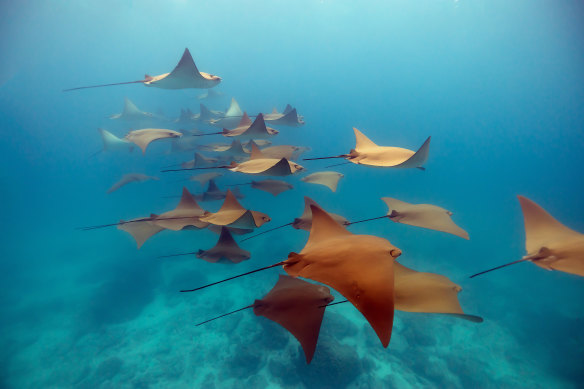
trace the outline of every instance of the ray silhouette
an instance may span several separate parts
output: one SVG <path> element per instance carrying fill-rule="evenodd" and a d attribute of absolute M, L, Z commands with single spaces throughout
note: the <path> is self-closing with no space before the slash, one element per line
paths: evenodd
<path fill-rule="evenodd" d="M 224 116 L 216 119 L 212 119 L 208 122 L 214 126 L 224 128 L 235 128 L 240 122 L 243 116 L 243 112 L 240 107 L 237 101 L 232 97 L 230 105 L 226 111 Z"/>
<path fill-rule="evenodd" d="M 132 219 L 127 221 L 123 220 L 116 224 L 118 229 L 128 232 L 132 236 L 136 242 L 138 250 L 140 249 L 145 242 L 154 235 L 163 230 L 164 228 L 151 222 L 151 218 L 138 218 L 136 219 Z"/>
<path fill-rule="evenodd" d="M 163 89 L 207 88 L 211 88 L 217 85 L 221 82 L 221 78 L 211 74 L 199 71 L 195 64 L 188 48 L 186 48 L 179 62 L 172 72 L 154 76 L 145 75 L 144 79 L 140 80 L 125 82 L 87 86 L 66 89 L 63 91 L 69 91 L 118 85 L 141 83 L 150 87 L 155 87 Z"/>
<path fill-rule="evenodd" d="M 301 181 L 308 183 L 322 185 L 328 187 L 332 192 L 336 192 L 339 180 L 345 176 L 340 173 L 332 171 L 324 171 L 322 172 L 316 172 L 309 175 L 301 178 Z"/>
<path fill-rule="evenodd" d="M 124 99 L 124 107 L 122 112 L 117 114 L 112 115 L 108 118 L 112 119 L 116 119 L 128 121 L 135 121 L 148 120 L 163 119 L 163 117 L 154 114 L 149 112 L 142 111 L 129 99 L 126 96 Z"/>
<path fill-rule="evenodd" d="M 264 191 L 270 193 L 275 196 L 276 196 L 285 191 L 293 189 L 292 185 L 284 181 L 280 180 L 271 180 L 267 180 L 257 181 L 253 181 L 245 183 L 235 184 L 229 185 L 227 186 L 250 185 L 252 188 Z"/>
<path fill-rule="evenodd" d="M 237 138 L 242 140 L 263 139 L 276 135 L 280 132 L 266 125 L 262 114 L 258 114 L 255 120 L 252 123 L 246 112 L 240 119 L 240 121 L 236 128 L 231 129 L 223 128 L 223 130 L 219 132 L 208 133 L 195 135 L 196 136 L 221 135 L 231 138 Z"/>
<path fill-rule="evenodd" d="M 407 149 L 396 147 L 379 146 L 373 142 L 357 129 L 353 128 L 356 138 L 356 144 L 355 148 L 351 150 L 349 154 L 343 154 L 329 157 L 307 158 L 303 160 L 315 160 L 337 158 L 346 158 L 350 163 L 381 167 L 406 168 L 418 168 L 424 170 L 423 165 L 427 159 L 429 150 L 430 138 L 429 136 L 424 143 L 416 152 Z"/>
<path fill-rule="evenodd" d="M 209 250 L 199 250 L 196 254 L 197 257 L 206 261 L 214 263 L 218 262 L 239 263 L 250 258 L 252 254 L 248 251 L 241 249 L 233 238 L 228 228 L 222 225 L 221 229 L 221 233 L 217 244 Z"/>
<path fill-rule="evenodd" d="M 124 175 L 121 179 L 114 184 L 108 189 L 107 193 L 111 193 L 130 183 L 137 182 L 144 182 L 150 180 L 159 180 L 159 177 L 149 176 L 144 174 L 138 173 L 130 173 Z"/>
<path fill-rule="evenodd" d="M 204 93 L 197 96 L 197 99 L 202 100 L 208 100 L 217 98 L 223 96 L 223 93 L 219 91 L 216 89 L 207 89 Z"/>
<path fill-rule="evenodd" d="M 289 126 L 296 127 L 303 126 L 305 123 L 302 116 L 298 115 L 296 109 L 291 107 L 288 103 L 284 112 L 280 113 L 274 108 L 272 112 L 264 115 L 265 122 L 270 122 L 270 124 L 276 125 Z"/>
<path fill-rule="evenodd" d="M 584 277 L 584 235 L 563 225 L 536 203 L 526 197 L 518 196 L 524 217 L 525 235 L 525 245 L 527 253 L 523 258 L 473 275 L 469 278 L 471 278 L 514 264 L 527 261 L 531 262 L 538 266 L 548 270 L 556 270 Z"/>
<path fill-rule="evenodd" d="M 243 310 L 253 308 L 255 316 L 263 316 L 279 324 L 292 334 L 299 342 L 305 354 L 307 364 L 311 363 L 316 347 L 321 325 L 325 311 L 324 307 L 331 303 L 334 299 L 329 290 L 326 286 L 313 284 L 290 276 L 280 275 L 277 283 L 262 299 L 254 301 L 252 305 L 213 318 L 197 324 L 198 326 Z"/>
<path fill-rule="evenodd" d="M 394 311 L 394 283 L 393 262 L 401 254 L 400 250 L 385 239 L 369 235 L 355 235 L 348 231 L 323 210 L 315 205 L 310 205 L 313 219 L 308 241 L 300 253 L 290 253 L 287 259 L 274 264 L 193 289 L 180 291 L 191 292 L 281 265 L 289 276 L 307 278 L 326 284 L 339 292 L 361 312 L 376 333 L 384 347 L 388 346 L 391 336 Z"/>

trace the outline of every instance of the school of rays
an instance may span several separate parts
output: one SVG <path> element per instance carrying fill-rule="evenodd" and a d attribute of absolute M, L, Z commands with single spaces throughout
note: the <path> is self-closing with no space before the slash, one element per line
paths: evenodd
<path fill-rule="evenodd" d="M 326 211 L 327 206 L 318 204 L 303 193 L 314 184 L 333 192 L 351 183 L 351 175 L 324 169 L 305 175 L 306 168 L 298 162 L 302 155 L 318 145 L 276 145 L 279 133 L 305 125 L 305 120 L 290 103 L 280 112 L 275 108 L 252 115 L 241 109 L 234 97 L 226 111 L 211 110 L 201 103 L 199 114 L 184 108 L 176 120 L 141 110 L 126 97 L 121 113 L 111 115 L 109 119 L 126 121 L 136 128 L 121 137 L 99 128 L 104 148 L 97 153 L 128 153 L 138 146 L 144 155 L 152 142 L 169 142 L 173 151 L 190 151 L 194 159 L 160 169 L 162 173 L 207 170 L 183 179 L 200 184 L 201 193 L 191 193 L 185 186 L 181 195 L 169 195 L 179 199 L 175 208 L 156 213 L 149 211 L 132 219 L 81 228 L 87 230 L 113 226 L 130 234 L 140 249 L 150 239 L 163 230 L 177 231 L 210 229 L 219 235 L 217 242 L 188 253 L 171 253 L 161 257 L 192 256 L 208 262 L 237 264 L 254 259 L 243 243 L 251 238 L 264 239 L 266 233 L 281 234 L 295 233 L 286 226 L 310 231 L 304 247 L 293 247 L 287 258 L 273 258 L 273 264 L 239 274 L 205 285 L 195 285 L 182 293 L 193 292 L 260 271 L 281 267 L 287 275 L 280 275 L 272 289 L 249 305 L 213 318 L 201 318 L 199 325 L 248 309 L 280 325 L 298 340 L 309 364 L 316 352 L 321 324 L 327 307 L 346 302 L 352 304 L 362 315 L 385 348 L 390 344 L 395 311 L 441 314 L 478 323 L 484 320 L 479 316 L 466 313 L 459 303 L 458 294 L 464 289 L 446 276 L 404 266 L 400 261 L 411 254 L 390 243 L 391 237 L 354 234 L 350 225 L 381 219 L 453 235 L 468 240 L 471 235 L 453 220 L 455 204 L 412 204 L 405 199 L 379 198 L 380 211 L 379 215 L 360 215 L 361 219 L 354 220 Z M 531 262 L 542 268 L 584 276 L 584 235 L 563 225 L 532 200 L 518 196 L 524 218 L 526 256 L 517 260 L 471 276 L 475 276 L 516 263 Z M 372 140 L 364 134 L 368 131 L 354 128 L 355 145 L 346 145 L 347 154 L 306 158 L 302 160 L 343 159 L 364 169 L 424 169 L 430 157 L 430 138 L 409 140 L 413 144 L 422 144 L 416 151 L 387 143 L 387 139 Z M 180 60 L 172 72 L 133 81 L 74 88 L 67 91 L 124 84 L 138 84 L 165 89 L 208 89 L 197 98 L 205 100 L 221 95 L 214 88 L 224 80 L 218 76 L 200 71 L 186 48 Z M 286 191 L 300 191 L 305 200 L 302 214 L 285 224 L 271 227 L 272 218 L 260 210 L 248 209 L 239 187 L 247 186 L 277 196 Z M 106 191 L 111 194 L 130 184 L 160 181 L 160 177 L 134 172 L 124 175 Z M 211 212 L 198 203 L 209 201 L 223 201 L 217 212 Z M 231 182 L 222 190 L 215 181 L 227 177 L 236 179 L 244 177 L 243 182 Z M 202 142 L 212 136 L 224 138 L 224 142 Z M 165 123 L 185 127 L 179 131 L 165 128 Z M 347 299 L 334 302 L 333 290 Z M 280 206 L 303 208 L 300 202 Z M 239 244 L 234 236 L 252 234 L 239 239 Z"/>

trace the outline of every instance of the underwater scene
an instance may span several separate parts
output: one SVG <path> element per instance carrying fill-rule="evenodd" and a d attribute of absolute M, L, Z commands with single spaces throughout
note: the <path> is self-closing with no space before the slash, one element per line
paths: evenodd
<path fill-rule="evenodd" d="M 437 0 L 161 1 L 26 1 L 0 3 L 0 146 L 3 217 L 0 265 L 0 388 L 583 388 L 584 378 L 584 3 L 576 0 Z"/>

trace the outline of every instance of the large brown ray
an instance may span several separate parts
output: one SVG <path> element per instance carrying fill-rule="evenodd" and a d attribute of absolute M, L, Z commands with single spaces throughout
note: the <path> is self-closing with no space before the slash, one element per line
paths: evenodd
<path fill-rule="evenodd" d="M 272 113 L 266 114 L 264 116 L 265 121 L 270 122 L 275 125 L 298 127 L 304 125 L 305 123 L 302 116 L 298 115 L 296 109 L 291 107 L 292 106 L 288 105 L 287 106 L 283 113 L 278 113 L 276 109 L 273 110 Z"/>
<path fill-rule="evenodd" d="M 141 83 L 147 86 L 164 89 L 207 88 L 211 88 L 217 85 L 221 82 L 221 78 L 211 74 L 199 71 L 196 66 L 188 49 L 186 48 L 179 62 L 172 72 L 154 76 L 145 75 L 144 79 L 135 81 L 79 87 L 63 90 L 68 91 L 108 86 L 137 83 Z"/>
<path fill-rule="evenodd" d="M 313 160 L 335 158 L 344 158 L 352 163 L 380 167 L 407 168 L 418 168 L 424 170 L 423 165 L 426 161 L 428 156 L 430 141 L 431 137 L 428 137 L 421 147 L 415 152 L 404 148 L 394 147 L 378 146 L 357 129 L 353 128 L 356 138 L 356 146 L 349 153 L 331 157 L 308 158 L 304 160 Z"/>
<path fill-rule="evenodd" d="M 198 326 L 252 307 L 256 316 L 262 316 L 279 324 L 291 333 L 299 342 L 303 349 L 307 363 L 311 363 L 316 347 L 321 325 L 326 306 L 332 302 L 334 298 L 326 286 L 313 284 L 296 278 L 280 274 L 277 284 L 261 299 L 255 300 L 253 304 L 242 308 L 216 317 L 198 324 Z"/>
<path fill-rule="evenodd" d="M 285 158 L 278 159 L 265 157 L 257 146 L 252 143 L 252 150 L 250 160 L 240 163 L 233 162 L 228 167 L 231 171 L 249 174 L 276 176 L 284 176 L 293 174 L 304 169 L 302 166 Z"/>
<path fill-rule="evenodd" d="M 198 229 L 206 228 L 209 223 L 201 221 L 201 218 L 209 213 L 200 207 L 187 189 L 183 187 L 182 197 L 177 207 L 173 210 L 165 212 L 159 215 L 152 215 L 152 223 L 163 228 L 175 231 L 181 230 L 188 226 Z"/>
<path fill-rule="evenodd" d="M 239 139 L 249 140 L 254 139 L 263 139 L 272 136 L 277 135 L 279 132 L 273 128 L 267 127 L 262 114 L 258 114 L 253 123 L 249 123 L 249 117 L 245 113 L 239 124 L 236 128 L 230 130 L 226 128 L 223 129 L 222 135 L 226 137 L 236 137 Z"/>
<path fill-rule="evenodd" d="M 268 215 L 260 212 L 248 210 L 242 207 L 234 195 L 230 190 L 227 190 L 225 200 L 221 208 L 216 213 L 210 213 L 200 218 L 201 221 L 216 225 L 233 227 L 247 229 L 256 228 L 271 220 Z"/>
<path fill-rule="evenodd" d="M 309 183 L 322 185 L 328 187 L 332 192 L 336 192 L 337 186 L 340 179 L 344 177 L 344 175 L 340 173 L 332 171 L 324 171 L 320 172 L 316 172 L 309 175 L 301 178 L 301 181 Z"/>
<path fill-rule="evenodd" d="M 138 130 L 134 130 L 129 132 L 125 137 L 126 140 L 132 142 L 142 149 L 143 155 L 146 151 L 146 149 L 151 142 L 162 139 L 171 138 L 177 138 L 182 136 L 182 133 L 173 130 L 163 129 L 142 129 Z"/>
<path fill-rule="evenodd" d="M 221 233 L 217 244 L 212 248 L 208 250 L 199 250 L 197 257 L 206 261 L 214 263 L 222 261 L 224 262 L 239 263 L 250 258 L 251 252 L 241 249 L 233 238 L 228 227 L 222 226 L 221 229 Z"/>
<path fill-rule="evenodd" d="M 135 239 L 138 249 L 151 237 L 161 231 L 165 229 L 165 228 L 158 225 L 152 223 L 151 218 L 140 218 L 132 219 L 128 221 L 120 220 L 117 226 L 118 229 L 123 230 L 129 233 Z"/>
<path fill-rule="evenodd" d="M 313 219 L 308 242 L 300 253 L 291 253 L 283 263 L 283 268 L 289 275 L 308 278 L 326 284 L 339 292 L 357 308 L 368 321 L 376 333 L 384 347 L 388 346 L 391 336 L 394 311 L 394 279 L 393 266 L 395 258 L 401 255 L 401 251 L 385 239 L 369 235 L 354 235 L 339 224 L 323 210 L 311 204 Z"/>
<path fill-rule="evenodd" d="M 438 206 L 427 204 L 411 204 L 393 198 L 383 197 L 382 199 L 388 207 L 388 216 L 392 221 L 415 226 L 444 232 L 455 235 L 468 240 L 469 236 L 467 232 L 455 224 L 451 218 L 452 212 Z"/>
<path fill-rule="evenodd" d="M 108 189 L 107 193 L 111 193 L 119 189 L 123 186 L 130 183 L 135 182 L 143 182 L 149 180 L 159 180 L 159 178 L 154 176 L 149 176 L 144 174 L 138 173 L 130 173 L 124 175 L 121 179 L 114 184 Z"/>
<path fill-rule="evenodd" d="M 458 294 L 462 289 L 459 285 L 455 284 L 446 277 L 438 274 L 423 272 L 419 272 L 408 268 L 395 261 L 394 265 L 395 287 L 394 286 L 395 304 L 395 310 L 411 312 L 434 313 L 447 314 L 476 322 L 481 322 L 484 320 L 477 316 L 465 314 L 460 305 L 458 298 Z"/>
<path fill-rule="evenodd" d="M 527 254 L 522 259 L 485 271 L 475 274 L 471 278 L 518 262 L 530 261 L 538 266 L 548 270 L 555 270 L 577 275 L 584 276 L 584 235 L 563 225 L 536 203 L 526 197 L 518 196 L 519 201 L 523 212 L 526 238 L 525 243 Z"/>

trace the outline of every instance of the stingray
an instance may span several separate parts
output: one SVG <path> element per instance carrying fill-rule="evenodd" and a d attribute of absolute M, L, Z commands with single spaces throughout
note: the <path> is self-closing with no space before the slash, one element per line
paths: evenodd
<path fill-rule="evenodd" d="M 521 259 L 472 275 L 471 278 L 494 270 L 525 261 L 529 261 L 540 267 L 549 270 L 556 270 L 584 277 L 584 235 L 563 225 L 536 203 L 522 196 L 518 196 L 523 213 L 525 230 L 525 243 L 527 254 Z"/>
<path fill-rule="evenodd" d="M 212 110 L 208 109 L 204 104 L 200 103 L 200 113 L 198 114 L 193 114 L 192 119 L 199 122 L 203 122 L 208 123 L 210 120 L 224 116 L 224 113 L 220 111 Z"/>
<path fill-rule="evenodd" d="M 256 228 L 271 220 L 268 215 L 260 212 L 248 210 L 242 207 L 233 193 L 229 190 L 228 190 L 223 204 L 217 212 L 208 214 L 200 218 L 201 221 L 216 225 L 225 226 L 248 229 Z"/>
<path fill-rule="evenodd" d="M 219 262 L 224 262 L 239 263 L 250 258 L 251 254 L 247 251 L 240 248 L 233 238 L 227 227 L 223 226 L 221 229 L 221 233 L 217 244 L 212 248 L 208 250 L 199 250 L 196 254 L 197 257 L 206 261 L 214 263 Z"/>
<path fill-rule="evenodd" d="M 198 99 L 201 100 L 208 99 L 206 100 L 217 98 L 223 96 L 223 93 L 215 89 L 207 89 L 204 93 L 197 96 Z"/>
<path fill-rule="evenodd" d="M 225 226 L 232 235 L 241 235 L 248 234 L 254 231 L 253 229 L 236 228 L 232 227 L 226 227 Z M 207 229 L 214 233 L 218 234 L 218 236 L 221 232 L 221 231 L 224 226 L 222 226 L 214 225 L 210 224 Z"/>
<path fill-rule="evenodd" d="M 266 147 L 270 146 L 272 143 L 271 141 L 264 139 L 257 139 L 253 140 L 250 140 L 245 143 L 241 144 L 246 152 L 251 152 L 252 143 L 255 143 L 259 148 Z"/>
<path fill-rule="evenodd" d="M 279 145 L 275 146 L 272 146 L 261 149 L 262 154 L 267 157 L 274 158 L 285 158 L 291 160 L 297 159 L 305 150 L 304 147 L 288 145 Z M 254 142 L 259 149 L 258 140 L 249 140 L 249 147 L 243 149 L 245 152 L 250 153 Z"/>
<path fill-rule="evenodd" d="M 300 229 L 310 231 L 312 224 L 312 215 L 311 206 L 316 206 L 322 209 L 316 202 L 305 195 L 304 200 L 304 209 L 302 215 L 291 222 L 262 232 L 242 240 L 243 241 L 251 239 L 264 234 L 287 226 L 291 226 L 296 229 Z M 343 226 L 347 226 L 351 224 L 345 217 L 333 213 L 327 212 L 327 214 L 331 217 L 338 223 Z"/>
<path fill-rule="evenodd" d="M 325 311 L 325 307 L 331 303 L 334 299 L 327 287 L 310 283 L 290 276 L 280 275 L 277 283 L 263 299 L 255 300 L 253 304 L 202 322 L 196 325 L 201 325 L 246 309 L 253 308 L 255 316 L 263 316 L 279 324 L 287 330 L 299 341 L 305 354 L 307 364 L 311 363 L 316 347 L 321 325 Z"/>
<path fill-rule="evenodd" d="M 178 138 L 182 136 L 182 133 L 173 130 L 163 129 L 142 129 L 131 131 L 123 138 L 131 142 L 132 142 L 142 149 L 143 154 L 145 155 L 146 149 L 151 142 L 162 139 L 173 138 Z"/>
<path fill-rule="evenodd" d="M 233 128 L 237 126 L 240 122 L 243 116 L 243 112 L 240 107 L 236 100 L 232 97 L 230 105 L 226 111 L 224 116 L 220 118 L 215 119 L 211 119 L 209 123 L 214 126 L 225 128 Z"/>
<path fill-rule="evenodd" d="M 157 119 L 161 119 L 161 117 L 157 116 L 152 113 L 139 110 L 137 106 L 130 100 L 126 97 L 124 101 L 124 107 L 122 113 L 112 115 L 108 118 L 113 119 L 119 119 L 129 121 L 150 120 Z"/>
<path fill-rule="evenodd" d="M 144 174 L 136 173 L 129 173 L 131 174 L 126 174 L 117 182 L 110 188 L 108 189 L 107 193 L 111 193 L 117 190 L 123 186 L 129 183 L 136 182 L 143 182 L 149 180 L 159 180 L 159 177 L 149 176 Z"/>
<path fill-rule="evenodd" d="M 127 232 L 135 239 L 138 249 L 151 237 L 161 231 L 165 229 L 165 228 L 151 222 L 151 218 L 138 218 L 126 221 L 121 219 L 117 225 L 117 229 L 123 230 Z"/>
<path fill-rule="evenodd" d="M 394 264 L 394 276 L 395 309 L 400 311 L 426 313 L 433 313 L 446 314 L 469 320 L 475 322 L 481 322 L 484 320 L 477 316 L 465 314 L 458 300 L 458 294 L 462 289 L 459 285 L 455 284 L 446 277 L 438 274 L 424 272 L 420 272 L 407 268 L 396 261 Z"/>
<path fill-rule="evenodd" d="M 275 107 L 272 112 L 273 113 L 265 114 L 264 117 L 265 121 L 275 125 L 289 126 L 298 127 L 304 125 L 305 123 L 302 116 L 298 115 L 296 109 L 291 107 L 292 106 L 288 105 L 287 106 L 283 113 L 278 113 Z"/>
<path fill-rule="evenodd" d="M 356 138 L 356 144 L 355 148 L 351 150 L 349 154 L 344 154 L 330 157 L 310 158 L 304 160 L 311 160 L 337 158 L 344 158 L 352 163 L 380 167 L 407 168 L 418 168 L 424 170 L 423 165 L 426 161 L 428 156 L 430 141 L 431 137 L 428 137 L 421 147 L 415 152 L 404 148 L 394 147 L 378 146 L 357 129 L 353 128 Z"/>
<path fill-rule="evenodd" d="M 395 199 L 383 196 L 382 200 L 388 205 L 388 218 L 395 222 L 444 232 L 455 235 L 468 240 L 469 236 L 467 232 L 458 226 L 452 221 L 451 217 L 453 213 L 443 208 L 434 205 L 426 204 L 411 204 Z"/>
<path fill-rule="evenodd" d="M 121 139 L 114 135 L 110 132 L 106 130 L 99 128 L 98 130 L 100 133 L 103 143 L 103 149 L 94 154 L 104 151 L 108 151 L 127 150 L 132 151 L 134 148 L 134 144 L 126 139 Z"/>
<path fill-rule="evenodd" d="M 337 186 L 340 179 L 344 177 L 344 175 L 340 173 L 332 171 L 325 171 L 321 172 L 316 172 L 307 176 L 301 178 L 301 181 L 308 183 L 322 185 L 328 187 L 332 192 L 336 192 Z"/>
<path fill-rule="evenodd" d="M 236 137 L 241 140 L 262 139 L 276 135 L 280 132 L 272 128 L 268 127 L 267 128 L 262 114 L 259 114 L 256 118 L 253 123 L 251 121 L 245 112 L 236 128 L 230 130 L 223 127 L 223 131 L 203 134 L 196 136 L 218 135 L 222 135 L 226 137 Z"/>
<path fill-rule="evenodd" d="M 194 159 L 181 163 L 177 165 L 170 165 L 166 167 L 172 167 L 179 166 L 183 169 L 188 170 L 192 170 L 198 168 L 208 167 L 216 164 L 219 160 L 213 157 L 206 157 L 200 153 L 196 152 L 194 154 Z"/>
<path fill-rule="evenodd" d="M 284 181 L 280 180 L 271 180 L 267 180 L 257 181 L 252 181 L 247 183 L 235 184 L 228 186 L 243 185 L 251 185 L 252 188 L 268 192 L 275 196 L 285 191 L 293 189 L 292 185 Z"/>
<path fill-rule="evenodd" d="M 311 204 L 313 220 L 308 241 L 300 253 L 289 253 L 287 260 L 197 288 L 180 292 L 190 292 L 198 290 L 246 275 L 281 265 L 289 276 L 308 278 L 327 285 L 339 292 L 361 312 L 376 333 L 384 347 L 388 346 L 391 337 L 394 312 L 394 281 L 393 264 L 402 251 L 385 239 L 369 235 L 355 235 L 348 231 L 323 210 Z"/>
<path fill-rule="evenodd" d="M 208 186 L 205 192 L 201 196 L 201 201 L 208 201 L 221 200 L 226 198 L 227 191 L 222 191 L 215 183 L 214 179 L 209 179 Z M 240 199 L 244 197 L 237 189 L 231 191 L 235 198 Z"/>
<path fill-rule="evenodd" d="M 213 180 L 223 175 L 222 173 L 210 172 L 209 173 L 205 173 L 193 176 L 192 176 L 188 179 L 191 181 L 195 181 L 199 182 L 202 186 L 206 185 L 210 180 Z"/>
<path fill-rule="evenodd" d="M 201 220 L 201 219 L 209 213 L 199 206 L 194 198 L 187 189 L 183 187 L 182 197 L 177 207 L 173 210 L 165 212 L 159 215 L 152 214 L 151 217 L 152 223 L 163 228 L 175 231 L 181 230 L 187 227 L 193 227 L 196 229 L 202 229 L 207 227 L 210 224 Z"/>
<path fill-rule="evenodd" d="M 172 72 L 154 76 L 145 75 L 144 79 L 135 81 L 79 87 L 63 90 L 67 91 L 126 84 L 141 83 L 150 87 L 155 87 L 163 89 L 182 89 L 189 88 L 206 89 L 211 88 L 217 85 L 221 82 L 221 78 L 211 74 L 199 71 L 196 66 L 188 49 L 185 49 L 182 57 Z"/>

